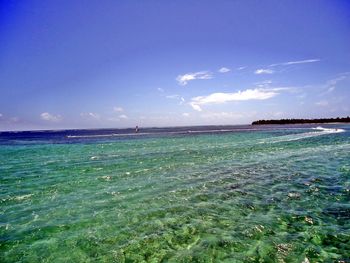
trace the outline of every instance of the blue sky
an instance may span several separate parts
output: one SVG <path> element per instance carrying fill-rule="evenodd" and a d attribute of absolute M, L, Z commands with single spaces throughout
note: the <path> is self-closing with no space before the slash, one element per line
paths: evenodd
<path fill-rule="evenodd" d="M 0 1 L 0 130 L 124 127 L 144 126 L 170 126 L 212 124 L 245 124 L 257 119 L 335 117 L 350 115 L 350 1 L 252 1 L 67 1 Z"/>

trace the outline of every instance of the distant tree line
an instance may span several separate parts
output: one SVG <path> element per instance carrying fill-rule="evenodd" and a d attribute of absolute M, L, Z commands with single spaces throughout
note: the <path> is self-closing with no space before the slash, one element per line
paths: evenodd
<path fill-rule="evenodd" d="M 347 117 L 340 118 L 340 117 L 335 118 L 331 118 L 311 119 L 290 119 L 270 120 L 260 120 L 252 122 L 252 125 L 274 124 L 298 124 L 317 123 L 329 123 L 346 122 L 350 122 L 350 118 L 348 115 Z"/>

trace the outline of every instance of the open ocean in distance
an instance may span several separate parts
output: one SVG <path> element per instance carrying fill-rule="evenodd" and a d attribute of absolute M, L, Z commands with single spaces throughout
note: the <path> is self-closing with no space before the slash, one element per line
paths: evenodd
<path fill-rule="evenodd" d="M 166 128 L 146 128 L 135 134 L 133 129 L 75 130 L 19 132 L 0 132 L 0 262 L 350 262 L 350 124 L 322 125 L 248 126 L 221 126 Z"/>

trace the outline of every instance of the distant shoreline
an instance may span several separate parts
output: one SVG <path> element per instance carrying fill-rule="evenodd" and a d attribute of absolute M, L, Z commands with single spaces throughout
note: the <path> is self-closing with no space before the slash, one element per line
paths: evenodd
<path fill-rule="evenodd" d="M 347 117 L 340 118 L 340 117 L 334 118 L 330 118 L 310 119 L 290 119 L 270 120 L 260 120 L 252 122 L 252 125 L 260 125 L 277 124 L 281 125 L 286 124 L 326 124 L 345 123 L 350 123 L 350 118 L 348 115 Z"/>

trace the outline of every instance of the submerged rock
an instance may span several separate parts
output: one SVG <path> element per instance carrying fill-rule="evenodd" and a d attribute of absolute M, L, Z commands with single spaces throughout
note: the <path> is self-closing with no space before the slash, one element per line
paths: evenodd
<path fill-rule="evenodd" d="M 292 192 L 288 193 L 288 196 L 289 198 L 298 199 L 301 197 L 300 193 L 295 192 Z"/>
<path fill-rule="evenodd" d="M 313 224 L 313 219 L 310 217 L 305 217 L 305 221 L 310 224 Z"/>

